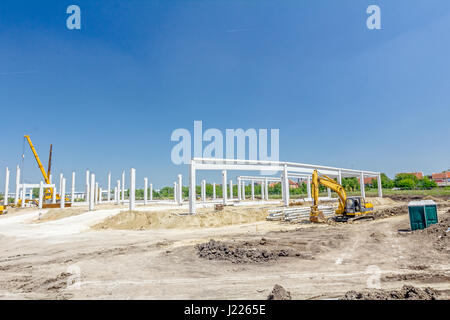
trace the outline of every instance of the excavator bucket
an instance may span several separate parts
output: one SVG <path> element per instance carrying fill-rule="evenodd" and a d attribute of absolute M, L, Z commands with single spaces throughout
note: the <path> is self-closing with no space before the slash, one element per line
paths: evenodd
<path fill-rule="evenodd" d="M 311 207 L 310 220 L 311 222 L 316 223 L 325 223 L 326 221 L 325 217 L 322 211 L 319 210 L 317 205 Z"/>

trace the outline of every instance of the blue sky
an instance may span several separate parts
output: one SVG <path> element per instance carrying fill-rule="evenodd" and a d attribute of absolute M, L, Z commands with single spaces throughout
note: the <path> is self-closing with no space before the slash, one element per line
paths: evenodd
<path fill-rule="evenodd" d="M 0 184 L 4 182 L 4 166 L 15 169 L 23 149 L 23 134 L 30 134 L 46 166 L 49 143 L 54 145 L 54 172 L 62 172 L 67 176 L 76 169 L 80 189 L 86 167 L 96 172 L 101 183 L 105 182 L 107 170 L 111 170 L 115 181 L 122 169 L 136 168 L 139 182 L 146 175 L 156 186 L 171 185 L 178 173 L 187 174 L 187 167 L 172 165 L 169 154 L 175 143 L 170 141 L 171 132 L 179 127 L 193 130 L 193 120 L 202 120 L 204 128 L 269 128 L 280 128 L 280 160 L 381 171 L 391 176 L 396 172 L 417 170 L 431 173 L 449 168 L 450 106 L 450 2 L 446 0 L 398 0 L 394 1 L 332 0 L 293 0 L 289 1 L 259 0 L 63 1 L 42 1 L 2 0 L 0 4 L 0 102 L 2 113 L 2 147 L 0 153 Z M 75 3 L 81 8 L 82 30 L 67 30 L 66 25 L 66 7 Z M 381 6 L 382 30 L 368 30 L 366 9 L 371 3 Z M 24 181 L 38 181 L 41 177 L 30 151 L 25 147 Z M 206 176 L 220 179 L 219 173 Z"/>

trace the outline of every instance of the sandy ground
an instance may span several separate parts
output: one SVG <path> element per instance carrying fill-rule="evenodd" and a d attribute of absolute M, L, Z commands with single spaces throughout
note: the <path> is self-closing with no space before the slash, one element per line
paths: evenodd
<path fill-rule="evenodd" d="M 206 217 L 207 225 L 200 225 L 202 218 L 197 218 L 191 223 L 186 220 L 193 217 L 178 216 L 179 212 L 187 212 L 185 207 L 156 204 L 137 208 L 136 212 L 149 216 L 155 215 L 152 221 L 160 221 L 157 227 L 136 228 L 132 223 L 128 228 L 121 228 L 121 219 L 116 219 L 126 207 L 101 207 L 92 212 L 83 212 L 76 208 L 62 218 L 58 218 L 57 209 L 41 212 L 31 209 L 20 210 L 0 217 L 0 298 L 5 299 L 265 299 L 276 283 L 289 290 L 293 299 L 333 299 L 341 297 L 349 290 L 361 290 L 374 285 L 384 289 L 400 289 L 405 283 L 420 287 L 430 286 L 440 291 L 442 298 L 450 298 L 450 250 L 438 250 L 431 239 L 403 231 L 409 228 L 408 215 L 399 215 L 371 221 L 362 221 L 345 224 L 314 225 L 309 223 L 291 224 L 260 219 L 265 215 L 258 213 L 277 205 L 273 203 L 261 203 L 252 209 L 242 206 L 225 208 L 223 219 L 212 219 L 210 215 L 216 215 L 209 205 L 198 211 Z M 292 250 L 297 253 L 262 262 L 238 263 L 200 258 L 196 245 L 207 242 L 211 239 L 237 245 L 260 245 L 269 250 Z M 186 222 L 179 229 L 161 218 L 162 211 Z M 253 212 L 256 218 L 250 221 L 226 218 L 235 215 L 250 216 L 244 211 Z M 449 216 L 448 207 L 439 205 L 440 218 Z M 379 204 L 380 208 L 403 203 Z M 210 222 L 218 220 L 225 223 Z"/>

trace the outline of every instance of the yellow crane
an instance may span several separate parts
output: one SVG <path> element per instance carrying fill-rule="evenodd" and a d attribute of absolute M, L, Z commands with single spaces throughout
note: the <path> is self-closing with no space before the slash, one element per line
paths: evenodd
<path fill-rule="evenodd" d="M 325 222 L 325 218 L 322 211 L 320 211 L 318 207 L 319 191 L 319 185 L 322 185 L 334 191 L 338 194 L 338 200 L 339 202 L 338 207 L 335 212 L 336 214 L 336 220 L 341 221 L 347 221 L 351 219 L 363 216 L 373 212 L 373 204 L 369 202 L 366 202 L 364 198 L 360 196 L 347 197 L 345 189 L 337 182 L 333 179 L 325 175 L 319 175 L 318 170 L 313 170 L 311 185 L 312 190 L 313 206 L 311 207 L 310 220 L 312 222 Z"/>
<path fill-rule="evenodd" d="M 48 167 L 48 171 L 46 172 L 43 165 L 42 164 L 35 148 L 31 140 L 29 135 L 25 135 L 24 137 L 27 141 L 30 147 L 35 158 L 42 175 L 46 184 L 51 184 L 50 178 L 51 168 L 52 146 L 51 144 L 50 146 L 50 150 Z M 53 198 L 53 192 L 56 192 L 51 188 L 46 188 L 44 195 L 43 200 L 49 200 Z M 56 200 L 60 200 L 60 196 L 61 195 L 57 194 L 55 196 Z M 69 200 L 66 196 L 65 200 L 69 202 Z"/>

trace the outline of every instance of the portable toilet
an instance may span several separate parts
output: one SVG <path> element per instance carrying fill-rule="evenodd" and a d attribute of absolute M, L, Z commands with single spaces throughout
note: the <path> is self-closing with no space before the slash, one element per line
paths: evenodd
<path fill-rule="evenodd" d="M 433 224 L 439 223 L 438 222 L 437 207 L 436 203 L 432 200 L 423 200 L 419 201 L 413 201 L 409 202 L 408 207 L 409 215 L 411 230 L 424 229 Z"/>

